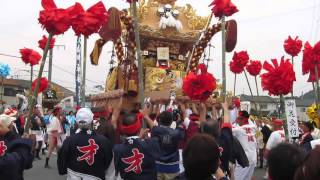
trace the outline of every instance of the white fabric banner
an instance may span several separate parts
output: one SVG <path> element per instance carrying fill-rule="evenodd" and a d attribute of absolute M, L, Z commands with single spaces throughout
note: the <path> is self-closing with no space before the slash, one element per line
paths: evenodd
<path fill-rule="evenodd" d="M 297 115 L 296 104 L 294 99 L 286 99 L 285 102 L 285 106 L 286 116 L 287 122 L 288 134 L 290 138 L 295 138 L 299 136 L 298 122 Z"/>

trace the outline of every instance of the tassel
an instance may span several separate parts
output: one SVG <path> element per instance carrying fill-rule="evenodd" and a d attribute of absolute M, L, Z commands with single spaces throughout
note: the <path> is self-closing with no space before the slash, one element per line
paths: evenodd
<path fill-rule="evenodd" d="M 160 21 L 159 25 L 160 29 L 166 29 L 168 22 L 167 18 L 164 16 L 163 15 L 160 19 Z"/>
<path fill-rule="evenodd" d="M 171 15 L 167 18 L 168 20 L 167 26 L 168 25 L 170 27 L 175 27 L 176 23 L 176 19 Z"/>
<path fill-rule="evenodd" d="M 106 42 L 106 41 L 102 39 L 98 39 L 95 43 L 94 49 L 92 51 L 90 55 L 91 64 L 94 65 L 98 65 L 100 54 L 101 56 L 102 49 L 104 45 Z"/>

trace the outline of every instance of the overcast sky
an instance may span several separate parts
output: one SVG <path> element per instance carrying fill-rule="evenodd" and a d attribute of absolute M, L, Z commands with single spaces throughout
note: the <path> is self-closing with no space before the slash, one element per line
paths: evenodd
<path fill-rule="evenodd" d="M 252 59 L 267 60 L 274 58 L 280 59 L 285 53 L 283 49 L 283 42 L 289 35 L 294 36 L 298 36 L 304 41 L 309 41 L 313 44 L 320 39 L 320 0 L 233 0 L 240 11 L 232 17 L 238 21 L 238 42 L 235 51 L 247 50 Z M 47 34 L 38 23 L 38 14 L 41 9 L 41 0 L 0 0 L 0 53 L 19 56 L 19 49 L 24 47 L 33 48 L 41 52 L 38 47 L 37 41 L 41 38 L 43 34 Z M 66 48 L 54 48 L 54 54 L 53 81 L 74 90 L 75 86 L 74 80 L 76 37 L 71 29 L 70 30 L 63 35 L 57 37 L 56 44 L 66 46 Z M 87 69 L 87 92 L 94 92 L 94 86 L 100 84 L 104 85 L 109 66 L 108 61 L 110 58 L 111 47 L 109 43 L 103 50 L 99 65 L 95 67 L 88 62 Z M 211 52 L 213 61 L 209 64 L 210 70 L 216 78 L 221 79 L 221 34 L 219 33 L 212 39 L 212 43 L 215 47 Z M 308 76 L 302 76 L 301 71 L 301 65 L 302 55 L 295 59 L 295 68 L 297 80 L 294 86 L 295 95 L 299 95 L 312 89 L 312 85 L 306 82 Z M 18 59 L 0 56 L 0 62 L 9 64 L 13 70 L 12 75 L 19 76 L 19 78 L 28 78 L 28 73 L 24 71 L 30 69 Z M 197 9 L 199 14 L 205 16 L 210 15 L 210 10 L 207 5 L 211 3 L 211 0 L 178 0 L 179 4 L 191 3 Z M 245 81 L 244 75 L 240 75 L 238 81 L 237 90 L 237 94 L 243 93 L 249 93 L 248 87 Z M 104 3 L 107 8 L 114 6 L 120 8 L 128 7 L 124 0 L 103 0 Z M 234 76 L 227 66 L 227 90 L 233 90 Z M 60 7 L 67 7 L 75 3 L 77 0 L 56 0 L 56 4 Z M 91 35 L 88 41 L 88 50 L 90 54 L 95 41 L 99 37 L 96 35 Z M 86 9 L 98 1 L 96 0 L 78 0 Z M 233 53 L 227 54 L 227 63 L 228 65 Z M 250 77 L 251 84 L 255 93 L 254 79 Z M 213 23 L 217 23 L 217 19 L 213 19 Z"/>

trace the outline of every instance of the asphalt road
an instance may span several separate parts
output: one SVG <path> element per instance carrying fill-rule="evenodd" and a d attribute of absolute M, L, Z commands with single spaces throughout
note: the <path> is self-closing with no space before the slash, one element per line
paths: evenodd
<path fill-rule="evenodd" d="M 24 179 L 27 180 L 66 180 L 66 176 L 60 176 L 58 173 L 56 161 L 56 156 L 53 155 L 51 159 L 50 158 L 50 163 L 51 169 L 48 169 L 44 168 L 45 161 L 45 157 L 42 157 L 42 160 L 38 160 L 34 161 L 32 169 L 25 171 L 24 175 Z M 263 180 L 263 176 L 265 171 L 260 169 L 256 169 L 255 174 L 255 180 Z"/>

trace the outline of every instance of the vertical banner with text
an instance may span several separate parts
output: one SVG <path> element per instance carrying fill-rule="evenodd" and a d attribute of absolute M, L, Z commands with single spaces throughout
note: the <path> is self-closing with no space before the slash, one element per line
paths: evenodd
<path fill-rule="evenodd" d="M 285 106 L 286 116 L 287 122 L 288 134 L 290 138 L 295 138 L 299 137 L 298 121 L 297 116 L 296 104 L 294 99 L 286 99 L 285 102 Z"/>
<path fill-rule="evenodd" d="M 81 92 L 80 94 L 81 77 L 81 38 L 79 35 L 77 39 L 76 54 L 76 62 L 75 77 L 76 87 L 75 91 L 76 95 L 76 103 L 78 107 L 80 104 L 80 98 Z"/>

